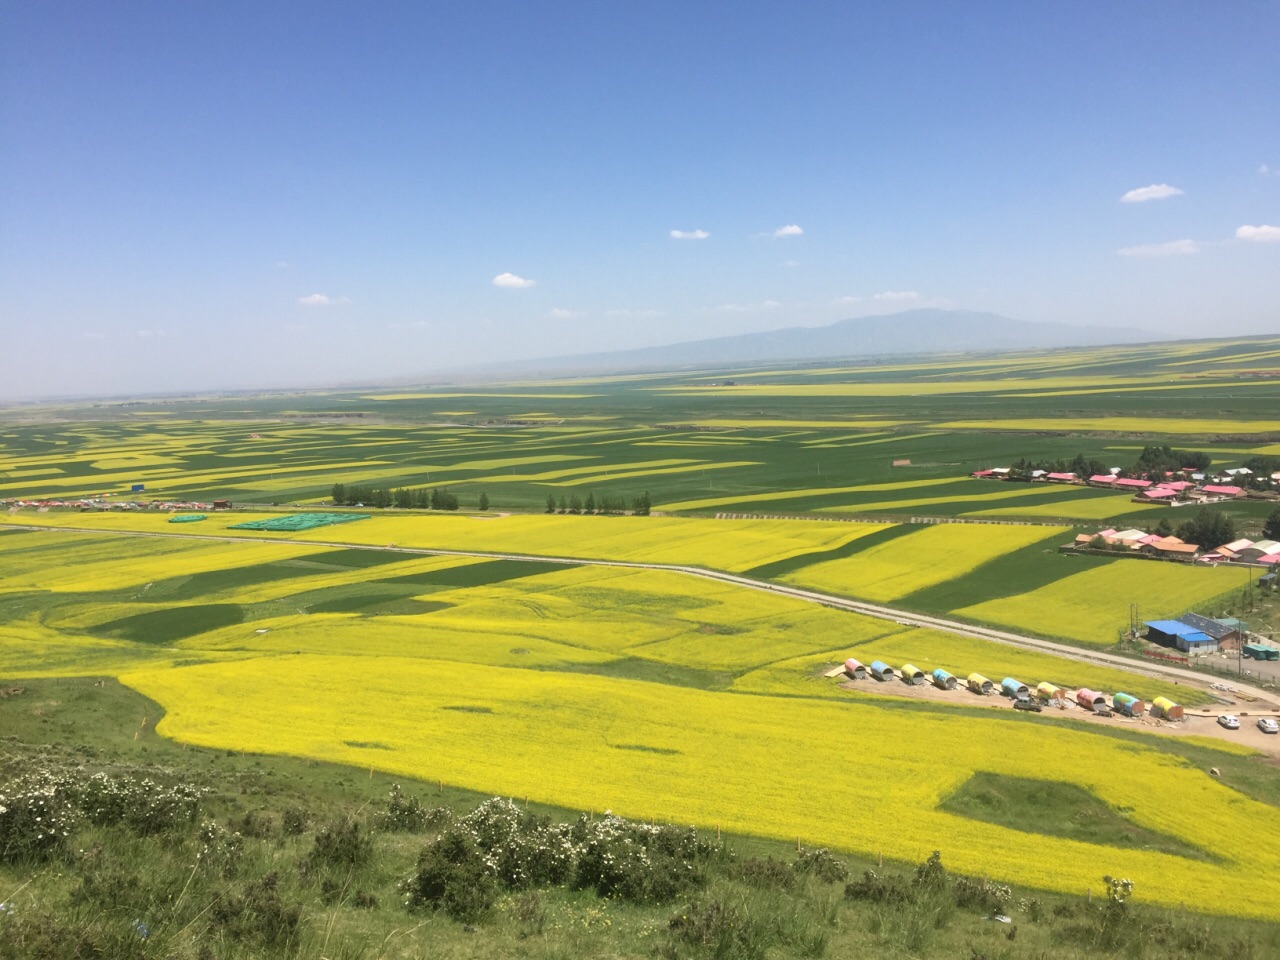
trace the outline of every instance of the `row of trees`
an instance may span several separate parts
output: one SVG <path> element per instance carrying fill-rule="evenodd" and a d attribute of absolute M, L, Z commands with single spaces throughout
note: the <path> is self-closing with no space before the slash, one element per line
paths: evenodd
<path fill-rule="evenodd" d="M 386 488 L 335 483 L 332 488 L 331 499 L 335 505 L 363 506 L 378 508 L 424 509 L 454 511 L 459 510 L 459 499 L 445 487 L 419 488 Z M 481 492 L 477 509 L 484 511 L 489 509 L 488 494 Z"/>
<path fill-rule="evenodd" d="M 334 483 L 330 496 L 333 504 L 341 506 L 358 506 L 378 508 L 423 509 L 454 511 L 459 509 L 459 498 L 446 487 L 420 488 L 390 488 Z M 604 495 L 597 499 L 594 493 L 589 493 L 584 502 L 576 493 L 568 497 L 562 495 L 557 502 L 555 495 L 548 495 L 545 512 L 549 514 L 623 515 L 628 512 L 628 501 L 622 496 Z M 630 512 L 637 516 L 648 516 L 651 511 L 650 494 L 646 491 L 631 501 Z M 490 504 L 488 494 L 481 491 L 477 505 L 480 511 L 488 511 Z"/>
<path fill-rule="evenodd" d="M 1210 455 L 1197 451 L 1182 451 L 1174 449 L 1167 445 L 1147 445 L 1133 464 L 1121 469 L 1121 476 L 1156 480 L 1162 478 L 1166 472 L 1176 472 L 1188 467 L 1197 472 L 1207 470 L 1211 463 Z M 1112 466 L 1096 458 L 1090 458 L 1079 452 L 1073 459 L 1039 460 L 1019 459 L 1010 466 L 1010 479 L 1029 479 L 1033 470 L 1044 470 L 1048 472 L 1073 472 L 1079 477 L 1086 477 L 1108 473 Z"/>
<path fill-rule="evenodd" d="M 585 501 L 581 500 L 577 494 L 566 497 L 562 495 L 557 502 L 554 495 L 548 494 L 545 512 L 549 514 L 556 513 L 567 514 L 624 515 L 627 511 L 627 503 L 624 497 L 604 495 L 597 502 L 594 493 L 589 493 Z M 631 507 L 632 514 L 638 516 L 648 516 L 651 511 L 651 499 L 647 491 L 632 500 Z"/>

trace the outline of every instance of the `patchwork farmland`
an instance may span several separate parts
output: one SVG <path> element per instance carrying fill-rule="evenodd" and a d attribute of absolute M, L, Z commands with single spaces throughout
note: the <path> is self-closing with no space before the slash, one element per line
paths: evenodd
<path fill-rule="evenodd" d="M 1188 909 L 1264 944 L 1280 918 L 1280 902 L 1259 879 L 1280 868 L 1280 833 L 1266 828 L 1280 800 L 1274 737 L 1218 727 L 1218 713 L 1274 714 L 1280 697 L 1235 659 L 1178 660 L 1142 637 L 1142 622 L 1229 614 L 1264 631 L 1266 564 L 1183 564 L 1063 547 L 1100 529 L 1185 523 L 1194 511 L 1091 487 L 990 481 L 969 476 L 1002 463 L 1087 458 L 1125 468 L 1152 444 L 1204 455 L 1219 470 L 1280 457 L 1279 381 L 1256 374 L 1256 360 L 1280 344 L 1267 339 L 936 360 L 911 364 L 717 372 L 444 390 L 197 399 L 87 408 L 33 407 L 0 411 L 0 687 L 0 721 L 23 739 L 0 771 L 15 782 L 45 737 L 71 771 L 76 743 L 142 770 L 154 749 L 175 765 L 213 757 L 270 771 L 338 770 L 353 791 L 399 783 L 459 805 L 496 794 L 543 811 L 682 825 L 776 855 L 812 847 L 878 871 L 923 861 L 936 849 L 959 874 L 1016 887 L 1023 899 L 1105 897 L 1102 874 L 1124 875 L 1151 911 Z M 1177 706 L 1179 715 L 1098 716 L 1054 696 L 1039 711 L 990 708 L 1003 698 L 843 676 L 845 661 L 1021 681 L 1031 690 L 1095 691 Z M 1212 505 L 1248 543 L 1260 542 L 1280 497 L 1260 475 L 1244 496 Z M 449 491 L 458 509 L 395 506 L 394 491 Z M 387 492 L 389 506 L 335 498 L 335 487 Z M 1051 798 L 1040 823 L 1016 809 L 1027 795 Z M 395 878 L 362 874 L 392 911 Z M 26 883 L 25 864 L 0 858 L 0 882 Z M 127 730 L 110 726 L 124 711 L 139 712 Z"/>

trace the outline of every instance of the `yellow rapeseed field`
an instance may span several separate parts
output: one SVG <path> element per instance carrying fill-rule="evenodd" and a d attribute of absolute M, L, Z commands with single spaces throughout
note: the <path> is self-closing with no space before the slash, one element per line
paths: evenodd
<path fill-rule="evenodd" d="M 663 505 L 664 511 L 706 510 L 729 505 L 739 506 L 747 504 L 765 504 L 788 500 L 846 493 L 857 494 L 874 493 L 924 488 L 955 483 L 955 478 L 937 478 L 848 486 L 807 488 L 796 490 L 720 496 L 681 501 Z"/>
<path fill-rule="evenodd" d="M 1057 531 L 1065 534 L 1069 529 L 1032 526 L 937 524 L 869 548 L 851 556 L 806 566 L 781 578 L 789 583 L 841 595 L 885 602 L 894 600 L 926 587 L 960 576 L 1010 551 L 1036 543 Z"/>
<path fill-rule="evenodd" d="M 624 815 L 711 827 L 917 861 L 939 848 L 957 870 L 1052 890 L 1097 890 L 1103 872 L 1127 876 L 1153 901 L 1174 905 L 1195 889 L 1200 909 L 1268 919 L 1280 919 L 1280 905 L 1262 879 L 1280 870 L 1280 831 L 1260 829 L 1275 810 L 1228 788 L 1175 756 L 1086 732 L 992 718 L 891 710 L 876 706 L 724 693 L 591 676 L 388 657 L 331 657 L 303 655 L 134 672 L 121 679 L 168 709 L 159 732 L 201 746 L 322 758 L 563 806 L 612 810 Z M 1206 862 L 1020 832 L 942 812 L 938 804 L 977 771 L 1081 784 L 1139 825 L 1213 852 L 1220 860 Z"/>
<path fill-rule="evenodd" d="M 1103 417 L 1089 418 L 997 419 L 974 421 L 954 421 L 937 424 L 938 429 L 1033 432 L 1052 431 L 1076 433 L 1087 432 L 1111 432 L 1156 435 L 1255 434 L 1276 432 L 1275 420 L 1247 421 L 1243 420 L 1140 417 Z"/>
<path fill-rule="evenodd" d="M 852 523 L 822 523 L 799 520 L 718 521 L 709 519 L 665 517 L 650 518 L 525 515 L 471 517 L 456 515 L 383 515 L 352 523 L 287 534 L 226 529 L 233 524 L 277 515 L 240 513 L 211 515 L 201 526 L 200 535 L 226 535 L 256 540 L 303 540 L 338 544 L 395 545 L 427 549 L 450 549 L 695 565 L 738 572 L 805 553 L 830 549 L 879 529 L 884 525 Z M 164 515 L 113 513 L 87 514 L 22 512 L 8 516 L 7 522 L 22 525 L 173 534 L 173 528 Z"/>
<path fill-rule="evenodd" d="M 1146 620 L 1180 616 L 1230 591 L 1243 589 L 1248 572 L 1224 567 L 1210 568 L 1126 559 L 1074 574 L 1027 593 L 983 602 L 953 611 L 959 615 L 982 621 L 1029 629 L 1044 635 L 1064 637 L 1091 645 L 1108 646 L 1116 642 L 1119 630 L 1128 629 L 1131 603 L 1137 605 L 1140 618 Z"/>
<path fill-rule="evenodd" d="M 171 577 L 239 566 L 298 558 L 323 552 L 325 548 L 292 544 L 239 543 L 168 538 L 104 537 L 99 535 L 52 532 L 14 539 L 0 553 L 0 592 L 43 590 L 62 592 L 101 591 L 146 584 Z"/>

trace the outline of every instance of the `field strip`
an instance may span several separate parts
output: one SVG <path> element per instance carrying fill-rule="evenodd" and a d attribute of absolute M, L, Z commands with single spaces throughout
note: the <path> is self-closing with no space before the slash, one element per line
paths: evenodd
<path fill-rule="evenodd" d="M 62 531 L 88 534 L 237 542 L 280 543 L 348 549 L 379 550 L 415 555 L 468 557 L 575 565 L 657 570 L 694 576 L 777 594 L 875 618 L 894 621 L 905 626 L 927 627 L 962 636 L 991 641 L 1017 647 L 1045 651 L 1079 661 L 1117 667 L 1141 676 L 1181 679 L 1204 683 L 1207 677 L 1195 671 L 1162 664 L 1139 663 L 1124 657 L 1015 633 L 832 595 L 806 589 L 769 582 L 713 569 L 672 564 L 546 556 L 528 554 L 424 548 L 392 547 L 323 541 L 151 532 L 58 527 Z M 1232 681 L 1235 690 L 1269 701 L 1272 695 L 1256 687 Z M 13 528 L 29 530 L 32 525 L 0 524 L 0 529 Z"/>

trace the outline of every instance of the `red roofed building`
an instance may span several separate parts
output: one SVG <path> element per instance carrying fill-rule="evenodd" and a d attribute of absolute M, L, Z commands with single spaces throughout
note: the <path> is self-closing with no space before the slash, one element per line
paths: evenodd
<path fill-rule="evenodd" d="M 1244 494 L 1243 488 L 1231 485 L 1221 485 L 1207 484 L 1199 488 L 1199 492 L 1207 495 L 1225 497 L 1238 497 Z"/>

